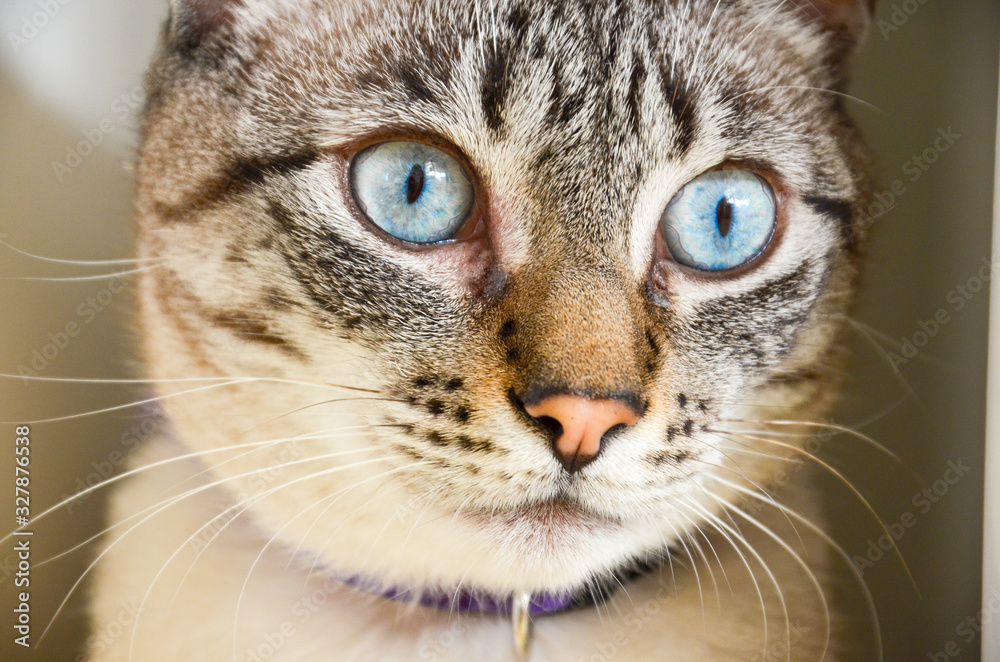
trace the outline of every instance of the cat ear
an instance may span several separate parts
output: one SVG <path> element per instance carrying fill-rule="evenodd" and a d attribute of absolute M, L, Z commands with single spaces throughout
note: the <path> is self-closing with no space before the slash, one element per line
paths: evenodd
<path fill-rule="evenodd" d="M 235 9 L 243 5 L 243 0 L 169 0 L 170 12 L 170 29 L 174 40 L 190 49 L 197 47 L 206 37 L 227 33 L 232 29 Z"/>
<path fill-rule="evenodd" d="M 877 0 L 793 0 L 793 4 L 806 16 L 811 20 L 818 22 L 825 28 L 830 44 L 828 61 L 838 75 L 842 75 L 852 54 L 863 41 L 871 22 Z"/>

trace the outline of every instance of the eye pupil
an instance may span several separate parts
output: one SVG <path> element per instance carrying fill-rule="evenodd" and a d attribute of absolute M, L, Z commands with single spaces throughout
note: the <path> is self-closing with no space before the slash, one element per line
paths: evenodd
<path fill-rule="evenodd" d="M 408 204 L 412 205 L 418 200 L 424 191 L 425 183 L 425 173 L 422 165 L 416 164 L 411 169 L 406 181 L 406 200 Z"/>
<path fill-rule="evenodd" d="M 732 226 L 733 214 L 733 208 L 730 202 L 726 198 L 722 198 L 719 202 L 716 209 L 716 215 L 717 223 L 720 235 L 724 238 L 728 236 Z"/>

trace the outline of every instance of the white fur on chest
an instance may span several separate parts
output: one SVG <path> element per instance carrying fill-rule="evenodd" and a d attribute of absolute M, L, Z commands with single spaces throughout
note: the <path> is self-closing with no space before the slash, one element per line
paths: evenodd
<path fill-rule="evenodd" d="M 268 539 L 246 515 L 231 519 L 239 509 L 225 492 L 213 487 L 163 510 L 116 542 L 117 538 L 147 515 L 132 520 L 109 534 L 107 554 L 99 566 L 92 608 L 93 628 L 99 632 L 113 622 L 125 623 L 121 636 L 93 640 L 91 662 L 182 660 L 219 662 L 416 660 L 505 662 L 515 660 L 510 626 L 505 617 L 449 613 L 387 601 L 345 586 L 319 568 L 311 569 L 286 548 L 265 545 Z M 603 662 L 613 660 L 819 660 L 826 635 L 826 617 L 817 590 L 790 554 L 742 520 L 738 526 L 754 550 L 740 545 L 739 551 L 718 535 L 700 539 L 704 557 L 692 548 L 695 564 L 682 547 L 667 567 L 621 588 L 606 605 L 536 619 L 531 662 Z M 196 489 L 206 482 L 190 478 L 204 467 L 185 459 L 147 472 L 120 489 L 113 504 L 112 521 L 120 521 L 185 489 Z M 790 545 L 822 579 L 827 556 L 819 543 L 800 526 L 806 549 L 795 538 L 781 514 L 768 518 L 766 508 L 756 516 L 791 540 Z M 144 465 L 184 453 L 171 442 L 156 442 L 139 461 Z M 761 594 L 768 611 L 765 643 Z M 809 517 L 810 504 L 796 503 Z M 826 660 L 838 659 L 831 645 Z M 775 583 L 785 598 L 783 610 Z"/>

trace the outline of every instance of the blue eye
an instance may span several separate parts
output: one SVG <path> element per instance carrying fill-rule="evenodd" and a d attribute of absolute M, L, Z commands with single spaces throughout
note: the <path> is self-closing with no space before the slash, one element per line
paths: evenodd
<path fill-rule="evenodd" d="M 755 174 L 742 170 L 722 170 L 707 173 L 692 180 L 670 202 L 661 220 L 662 232 L 671 256 L 680 264 L 705 271 L 723 271 L 743 265 L 761 253 L 770 241 L 776 224 L 776 204 L 773 192 L 765 180 Z"/>
<path fill-rule="evenodd" d="M 350 186 L 359 208 L 370 221 L 392 236 L 404 241 L 417 244 L 428 244 L 449 240 L 461 229 L 473 209 L 474 189 L 468 175 L 457 160 L 441 150 L 422 143 L 398 141 L 378 144 L 362 150 L 351 163 Z"/>

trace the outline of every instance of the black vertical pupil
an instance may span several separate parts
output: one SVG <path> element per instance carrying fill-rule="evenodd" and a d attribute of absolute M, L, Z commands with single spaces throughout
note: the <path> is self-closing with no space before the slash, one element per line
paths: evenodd
<path fill-rule="evenodd" d="M 717 223 L 721 237 L 727 237 L 731 229 L 733 216 L 733 207 L 725 197 L 718 202 L 716 211 Z"/>
<path fill-rule="evenodd" d="M 425 172 L 421 165 L 417 164 L 412 167 L 407 179 L 406 186 L 406 195 L 407 203 L 412 205 L 419 199 L 424 189 L 425 183 Z"/>

